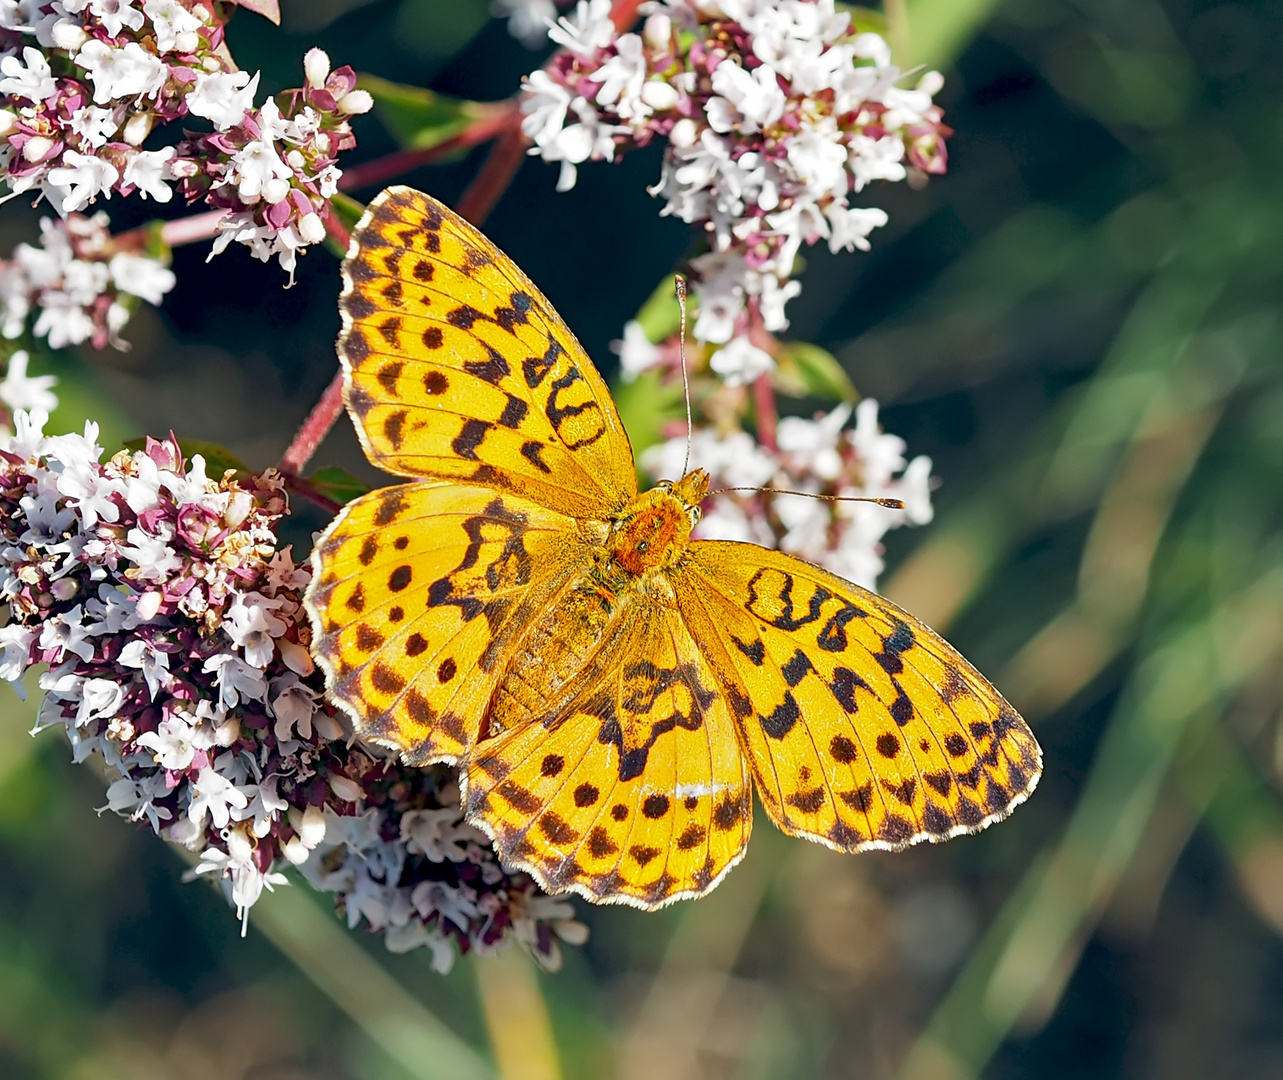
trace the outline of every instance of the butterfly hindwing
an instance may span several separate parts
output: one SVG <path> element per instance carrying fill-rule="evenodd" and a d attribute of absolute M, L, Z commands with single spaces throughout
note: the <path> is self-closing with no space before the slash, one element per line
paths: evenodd
<path fill-rule="evenodd" d="M 330 693 L 353 716 L 359 734 L 402 750 L 410 762 L 456 760 L 477 738 L 480 718 L 517 634 L 582 568 L 588 556 L 571 519 L 513 495 L 464 484 L 420 482 L 375 491 L 350 503 L 319 540 L 313 554 L 315 573 L 307 598 L 315 630 L 312 648 L 326 672 Z"/>
<path fill-rule="evenodd" d="M 1033 790 L 1041 771 L 1040 751 L 1026 724 L 989 683 L 941 637 L 885 599 L 783 553 L 732 542 L 702 541 L 692 544 L 686 565 L 673 577 L 679 605 L 697 640 L 724 674 L 724 683 L 764 806 L 779 828 L 847 851 L 904 846 L 978 830 L 1004 817 Z"/>
<path fill-rule="evenodd" d="M 492 835 L 505 859 L 532 872 L 549 889 L 572 889 L 598 902 L 622 902 L 646 908 L 707 893 L 743 854 L 751 827 L 751 787 L 734 727 L 713 673 L 674 608 L 634 603 L 615 633 L 599 649 L 545 715 L 479 744 L 468 765 L 465 805 L 472 820 Z"/>
<path fill-rule="evenodd" d="M 344 288 L 340 305 L 344 326 L 338 345 L 346 374 L 345 397 L 371 460 L 382 469 L 402 476 L 466 480 L 509 491 L 576 517 L 606 518 L 637 493 L 632 451 L 604 381 L 568 328 L 529 279 L 482 234 L 439 202 L 406 187 L 392 187 L 375 198 L 353 233 L 353 245 L 343 268 Z"/>

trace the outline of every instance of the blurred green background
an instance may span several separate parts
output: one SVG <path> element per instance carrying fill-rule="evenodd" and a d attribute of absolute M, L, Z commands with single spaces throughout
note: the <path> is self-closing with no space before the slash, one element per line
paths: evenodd
<path fill-rule="evenodd" d="M 103 785 L 53 734 L 30 740 L 31 708 L 0 689 L 0 1077 L 144 1080 L 250 1078 L 880 1078 L 1277 1077 L 1283 1074 L 1283 379 L 1279 317 L 1283 265 L 1283 4 L 1147 0 L 897 0 L 889 5 L 896 46 L 909 61 L 943 65 L 951 170 L 924 190 L 872 189 L 892 217 L 867 256 L 810 251 L 790 335 L 830 347 L 913 453 L 930 453 L 941 481 L 934 524 L 891 535 L 885 590 L 948 636 L 996 682 L 1036 728 L 1048 762 L 1038 793 L 1007 822 L 979 836 L 897 855 L 842 856 L 759 827 L 747 859 L 709 899 L 651 914 L 578 905 L 593 937 L 549 977 L 515 954 L 434 975 L 424 955 L 389 957 L 378 939 L 351 934 L 300 886 L 257 906 L 247 939 L 213 888 L 179 882 L 184 866 L 167 845 L 96 809 Z M 177 251 L 178 285 L 159 313 L 145 309 L 125 331 L 133 350 L 32 361 L 63 376 L 63 424 L 98 417 L 106 446 L 143 431 L 223 442 L 256 467 L 272 464 L 335 369 L 337 263 L 319 248 L 304 258 L 296 287 L 237 248 L 205 266 L 203 247 Z M 539 283 L 608 371 L 608 344 L 693 240 L 645 194 L 660 164 L 656 149 L 581 169 L 578 188 L 556 195 L 554 167 L 528 160 L 486 229 Z M 536 62 L 476 0 L 285 0 L 283 31 L 243 14 L 231 26 L 232 53 L 274 90 L 298 83 L 302 51 L 316 43 L 359 70 L 479 100 L 506 97 Z M 406 179 L 450 201 L 474 174 L 484 151 Z M 0 213 L 0 251 L 36 235 L 35 215 L 17 199 Z M 341 425 L 316 458 L 370 475 L 350 431 Z M 393 149 L 376 119 L 365 117 L 354 162 Z M 322 517 L 302 506 L 290 538 L 303 547 Z M 153 208 L 118 202 L 106 205 L 121 230 Z"/>

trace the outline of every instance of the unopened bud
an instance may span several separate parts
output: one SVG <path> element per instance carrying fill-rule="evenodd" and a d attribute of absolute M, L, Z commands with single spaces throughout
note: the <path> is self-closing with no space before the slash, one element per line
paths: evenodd
<path fill-rule="evenodd" d="M 64 602 L 75 596 L 79 588 L 78 582 L 73 578 L 60 578 L 50 585 L 50 591 L 57 600 Z"/>
<path fill-rule="evenodd" d="M 286 162 L 293 168 L 299 170 L 303 169 L 306 163 L 306 160 L 301 152 L 297 149 L 291 149 L 285 156 Z"/>
<path fill-rule="evenodd" d="M 304 70 L 308 85 L 318 89 L 323 87 L 330 71 L 331 63 L 327 54 L 321 48 L 312 48 L 306 54 L 304 60 Z"/>
<path fill-rule="evenodd" d="M 324 839 L 326 832 L 326 824 L 323 810 L 316 806 L 309 806 L 302 815 L 301 827 L 298 831 L 302 840 L 309 848 L 313 848 Z"/>
<path fill-rule="evenodd" d="M 149 111 L 134 113 L 125 124 L 123 130 L 123 137 L 126 142 L 135 147 L 140 146 L 146 139 L 154 125 L 155 115 Z"/>
<path fill-rule="evenodd" d="M 693 145 L 698 136 L 698 131 L 694 121 L 689 118 L 683 118 L 674 125 L 669 134 L 669 140 L 672 145 L 680 148 L 684 148 Z"/>
<path fill-rule="evenodd" d="M 23 145 L 22 156 L 28 163 L 37 163 L 43 160 L 52 150 L 55 144 L 53 140 L 45 136 L 33 136 Z"/>
<path fill-rule="evenodd" d="M 662 49 L 668 46 L 671 40 L 672 28 L 671 18 L 659 11 L 649 16 L 645 23 L 643 32 L 646 43 L 656 49 Z"/>
<path fill-rule="evenodd" d="M 308 244 L 320 243 L 325 239 L 326 231 L 324 224 L 319 216 L 314 212 L 302 216 L 297 224 L 298 234 Z"/>
<path fill-rule="evenodd" d="M 60 19 L 51 28 L 50 37 L 54 46 L 73 54 L 79 51 L 80 47 L 89 39 L 88 33 L 75 21 L 68 19 Z"/>
<path fill-rule="evenodd" d="M 0 138 L 8 137 L 17 127 L 17 115 L 11 111 L 5 110 L 0 110 Z"/>
<path fill-rule="evenodd" d="M 289 196 L 290 188 L 289 182 L 280 178 L 273 177 L 262 187 L 262 197 L 265 202 L 272 205 L 279 203 Z"/>
<path fill-rule="evenodd" d="M 680 94 L 677 89 L 670 84 L 661 80 L 651 80 L 644 83 L 640 95 L 643 102 L 655 110 L 667 110 L 676 106 L 680 100 Z"/>
<path fill-rule="evenodd" d="M 297 866 L 307 861 L 310 854 L 309 850 L 300 838 L 296 836 L 285 842 L 281 847 L 281 853 L 291 864 Z"/>
<path fill-rule="evenodd" d="M 199 34 L 194 31 L 184 31 L 176 34 L 175 39 L 175 51 L 181 54 L 190 54 L 195 52 L 199 48 L 200 42 Z"/>
<path fill-rule="evenodd" d="M 374 100 L 367 90 L 354 89 L 336 103 L 336 110 L 343 115 L 353 115 L 367 113 L 374 106 Z"/>
<path fill-rule="evenodd" d="M 943 88 L 944 82 L 944 77 L 939 71 L 928 71 L 922 76 L 917 85 L 916 89 L 932 96 L 938 93 Z"/>

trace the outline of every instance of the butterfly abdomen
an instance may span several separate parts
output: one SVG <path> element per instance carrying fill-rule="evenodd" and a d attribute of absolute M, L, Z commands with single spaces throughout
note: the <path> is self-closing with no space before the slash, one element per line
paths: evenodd
<path fill-rule="evenodd" d="M 559 692 L 589 660 L 617 614 L 616 598 L 598 588 L 589 573 L 568 590 L 559 603 L 534 622 L 515 649 L 492 697 L 482 729 L 483 738 L 499 734 L 532 719 L 546 717 L 549 707 Z"/>

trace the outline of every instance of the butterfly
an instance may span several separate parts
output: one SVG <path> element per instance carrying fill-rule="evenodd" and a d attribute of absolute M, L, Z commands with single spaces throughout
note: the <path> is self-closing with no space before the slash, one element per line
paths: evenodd
<path fill-rule="evenodd" d="M 709 892 L 744 855 L 752 823 L 753 789 L 776 827 L 842 851 L 892 849 L 974 832 L 1006 816 L 1037 785 L 1042 755 L 1031 730 L 993 686 L 941 637 L 888 600 L 787 554 L 747 543 L 691 539 L 710 480 L 701 468 L 640 493 L 631 445 L 602 378 L 563 321 L 522 271 L 477 230 L 428 195 L 395 186 L 377 196 L 356 228 L 343 269 L 341 355 L 346 405 L 371 463 L 407 482 L 363 495 L 345 507 L 317 541 L 307 602 L 316 654 L 333 698 L 352 718 L 359 737 L 397 749 L 409 765 L 458 764 L 466 818 L 492 838 L 505 862 L 529 872 L 545 889 L 649 909 Z"/>

